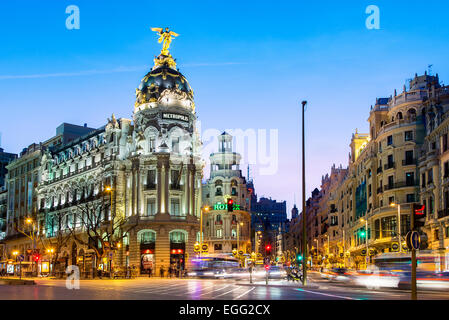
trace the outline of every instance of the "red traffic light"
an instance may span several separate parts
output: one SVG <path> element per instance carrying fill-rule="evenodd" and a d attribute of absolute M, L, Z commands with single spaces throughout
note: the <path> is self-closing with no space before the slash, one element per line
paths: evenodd
<path fill-rule="evenodd" d="M 266 245 L 266 250 L 269 251 L 271 250 L 271 245 Z"/>
<path fill-rule="evenodd" d="M 33 257 L 35 262 L 38 262 L 40 259 L 40 255 L 34 255 L 34 257 Z"/>
<path fill-rule="evenodd" d="M 228 206 L 229 205 L 232 205 L 233 204 L 233 200 L 229 198 L 227 201 Z"/>

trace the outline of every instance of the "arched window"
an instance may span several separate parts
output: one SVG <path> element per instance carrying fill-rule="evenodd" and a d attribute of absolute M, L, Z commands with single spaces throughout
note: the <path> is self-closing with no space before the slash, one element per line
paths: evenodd
<path fill-rule="evenodd" d="M 402 112 L 398 112 L 396 117 L 398 118 L 396 119 L 403 119 L 403 115 Z"/>
<path fill-rule="evenodd" d="M 187 240 L 187 232 L 186 232 L 182 230 L 175 230 L 170 232 L 170 242 L 175 243 L 185 243 Z"/>
<path fill-rule="evenodd" d="M 156 240 L 156 232 L 152 230 L 142 230 L 138 232 L 138 240 L 140 243 L 141 244 L 147 244 L 154 243 Z"/>

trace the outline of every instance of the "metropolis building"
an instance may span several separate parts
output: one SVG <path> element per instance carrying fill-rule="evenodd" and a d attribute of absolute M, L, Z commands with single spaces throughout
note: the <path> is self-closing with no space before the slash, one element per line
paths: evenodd
<path fill-rule="evenodd" d="M 48 243 L 59 234 L 66 233 L 68 228 L 77 236 L 69 240 L 61 249 L 59 255 L 66 265 L 78 265 L 86 274 L 97 265 L 106 272 L 111 267 L 130 267 L 143 274 L 152 269 L 153 274 L 159 275 L 162 266 L 166 272 L 170 266 L 189 269 L 189 256 L 193 256 L 193 245 L 199 238 L 199 217 L 201 201 L 201 183 L 203 164 L 200 156 L 201 144 L 196 127 L 196 116 L 193 92 L 187 80 L 177 69 L 175 61 L 166 49 L 161 54 L 155 58 L 152 70 L 144 77 L 136 91 L 133 119 L 116 119 L 113 114 L 105 126 L 68 143 L 47 150 L 42 159 L 41 172 L 42 178 L 38 190 L 39 213 L 37 217 L 40 236 Z M 106 234 L 108 226 L 114 224 L 115 219 L 122 221 L 121 230 L 114 231 L 114 235 L 102 241 L 103 249 L 99 261 L 86 235 L 87 228 L 78 212 L 83 205 L 103 201 L 109 199 L 99 227 Z M 64 218 L 62 224 L 57 221 L 61 214 Z M 44 253 L 43 260 L 48 259 Z"/>

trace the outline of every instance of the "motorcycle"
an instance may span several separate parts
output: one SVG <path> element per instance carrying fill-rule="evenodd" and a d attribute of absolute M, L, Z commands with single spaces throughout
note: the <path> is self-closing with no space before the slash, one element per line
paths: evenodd
<path fill-rule="evenodd" d="M 299 272 L 293 269 L 287 275 L 287 281 L 300 282 L 304 281 L 303 280 L 303 276 L 302 273 L 297 273 Z"/>

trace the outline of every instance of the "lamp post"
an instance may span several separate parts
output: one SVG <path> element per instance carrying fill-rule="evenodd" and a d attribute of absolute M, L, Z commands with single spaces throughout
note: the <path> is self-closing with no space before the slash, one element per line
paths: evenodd
<path fill-rule="evenodd" d="M 113 222 L 113 218 L 112 211 L 113 210 L 112 205 L 112 197 L 113 189 L 111 186 L 107 186 L 105 189 L 105 191 L 110 194 L 110 199 L 109 216 L 111 228 L 111 237 L 109 245 L 109 251 L 112 252 L 112 236 L 114 232 Z M 112 258 L 113 257 L 109 256 L 109 277 L 112 278 Z"/>
<path fill-rule="evenodd" d="M 35 224 L 32 218 L 29 217 L 28 219 L 27 217 L 25 221 L 27 225 L 32 225 L 32 237 L 31 237 L 33 249 L 33 256 L 36 252 L 36 243 Z M 36 276 L 38 276 L 38 268 L 37 261 L 33 261 L 35 262 Z"/>
<path fill-rule="evenodd" d="M 307 104 L 307 101 L 301 101 L 302 107 L 302 225 L 302 254 L 304 258 L 307 257 L 307 246 L 306 223 L 306 209 L 305 188 L 305 128 L 304 124 L 305 124 L 304 118 L 305 108 Z M 303 263 L 303 285 L 306 286 L 307 282 L 307 268 L 306 263 Z"/>
<path fill-rule="evenodd" d="M 45 251 L 50 255 L 50 270 L 51 268 L 50 272 L 51 270 L 50 274 L 52 274 L 54 270 L 54 264 L 52 264 L 52 258 L 54 251 L 54 249 L 53 248 L 49 248 Z"/>
<path fill-rule="evenodd" d="M 13 251 L 12 254 L 14 255 L 15 259 L 16 263 L 17 261 L 17 255 L 20 253 L 17 251 Z M 19 261 L 19 271 L 20 269 L 19 273 L 20 271 L 19 275 L 20 279 L 21 279 L 21 261 Z"/>

